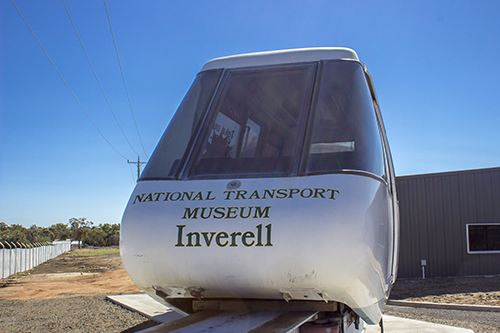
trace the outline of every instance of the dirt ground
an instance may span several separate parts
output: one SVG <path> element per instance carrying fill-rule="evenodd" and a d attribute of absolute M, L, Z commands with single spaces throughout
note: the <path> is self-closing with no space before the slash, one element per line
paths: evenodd
<path fill-rule="evenodd" d="M 0 280 L 0 299 L 12 300 L 51 299 L 68 297 L 139 293 L 140 289 L 130 280 L 124 269 L 120 259 L 118 248 L 87 248 L 79 250 L 73 250 L 42 264 L 27 272 L 20 273 L 5 279 Z M 463 277 L 420 279 L 399 279 L 392 290 L 391 299 L 416 301 L 450 303 L 492 305 L 500 306 L 500 276 L 479 276 L 477 277 Z"/>
<path fill-rule="evenodd" d="M 489 305 L 500 306 L 500 275 L 493 276 L 455 277 L 449 277 L 425 279 L 401 279 L 397 280 L 391 293 L 390 298 L 396 300 L 400 300 L 424 302 L 451 303 L 460 304 Z"/>
<path fill-rule="evenodd" d="M 0 299 L 9 300 L 49 299 L 82 296 L 140 293 L 140 289 L 130 280 L 123 267 L 119 254 L 119 248 L 114 248 L 89 248 L 73 250 L 48 261 L 28 271 L 0 280 Z"/>

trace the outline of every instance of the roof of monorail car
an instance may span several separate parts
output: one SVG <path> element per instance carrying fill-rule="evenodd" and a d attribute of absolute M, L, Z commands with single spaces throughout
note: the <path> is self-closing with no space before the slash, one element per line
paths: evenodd
<path fill-rule="evenodd" d="M 355 51 L 349 48 L 331 47 L 323 48 L 308 48 L 274 51 L 243 54 L 218 58 L 211 60 L 204 65 L 202 71 L 213 69 L 250 67 L 272 65 L 291 63 L 298 63 L 337 59 L 359 60 Z"/>

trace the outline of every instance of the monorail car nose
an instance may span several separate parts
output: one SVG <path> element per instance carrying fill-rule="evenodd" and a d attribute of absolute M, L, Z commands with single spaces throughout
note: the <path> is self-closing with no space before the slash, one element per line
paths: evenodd
<path fill-rule="evenodd" d="M 313 48 L 249 54 L 215 59 L 205 64 L 190 88 L 148 162 L 126 207 L 121 224 L 120 245 L 123 264 L 132 280 L 156 300 L 176 306 L 180 312 L 187 313 L 196 304 L 202 307 L 237 300 L 254 304 L 292 304 L 319 309 L 326 324 L 333 325 L 339 313 L 344 320 L 359 316 L 367 323 L 378 323 L 396 276 L 399 220 L 393 166 L 381 115 L 371 78 L 353 50 L 342 48 Z M 328 316 L 334 307 L 349 310 Z M 313 331 L 315 326 L 311 324 L 305 330 Z"/>

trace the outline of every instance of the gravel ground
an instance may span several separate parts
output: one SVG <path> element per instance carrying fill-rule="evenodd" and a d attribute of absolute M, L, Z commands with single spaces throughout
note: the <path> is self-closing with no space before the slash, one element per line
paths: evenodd
<path fill-rule="evenodd" d="M 409 307 L 393 306 L 387 305 L 384 310 L 384 314 L 431 322 L 453 326 L 471 329 L 476 333 L 495 333 L 500 332 L 500 312 L 471 311 L 434 309 Z"/>
<path fill-rule="evenodd" d="M 17 332 L 52 332 L 56 333 L 63 332 L 116 332 L 131 333 L 151 326 L 156 324 L 143 316 L 125 309 L 106 300 L 104 296 L 93 296 L 91 297 L 77 297 L 60 299 L 40 300 L 26 300 L 18 301 L 0 300 L 0 332 L 4 333 Z M 390 315 L 426 321 L 472 329 L 476 333 L 491 333 L 500 332 L 500 312 L 495 312 L 448 310 L 417 308 L 394 306 L 386 306 L 384 313 Z"/>
<path fill-rule="evenodd" d="M 31 333 L 44 332 L 58 333 L 75 332 L 89 333 L 98 332 L 124 332 L 129 333 L 152 326 L 154 324 L 146 318 L 139 314 L 125 309 L 106 300 L 104 296 L 93 296 L 89 297 L 79 297 L 43 300 L 0 300 L 0 332 L 5 333 L 16 332 Z"/>
<path fill-rule="evenodd" d="M 0 280 L 0 333 L 21 332 L 120 332 L 131 333 L 151 326 L 155 323 L 140 315 L 125 309 L 106 300 L 105 295 L 136 292 L 137 287 L 128 279 L 122 265 L 117 249 L 107 249 L 92 248 L 72 251 L 47 262 L 30 271 Z M 463 277 L 424 279 L 399 279 L 392 290 L 391 298 L 400 300 L 447 303 L 494 305 L 500 306 L 500 276 L 479 276 L 477 277 Z M 385 314 L 467 328 L 477 333 L 500 333 L 500 312 L 465 311 L 461 310 L 443 310 L 394 306 L 386 306 Z M 63 274 L 78 273 L 76 277 L 72 275 L 62 279 Z M 91 273 L 96 275 L 86 276 Z"/>

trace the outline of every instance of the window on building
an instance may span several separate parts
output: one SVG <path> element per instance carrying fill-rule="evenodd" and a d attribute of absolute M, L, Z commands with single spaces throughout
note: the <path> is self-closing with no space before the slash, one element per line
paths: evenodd
<path fill-rule="evenodd" d="M 467 224 L 468 253 L 500 253 L 500 223 L 491 223 L 489 224 Z"/>

